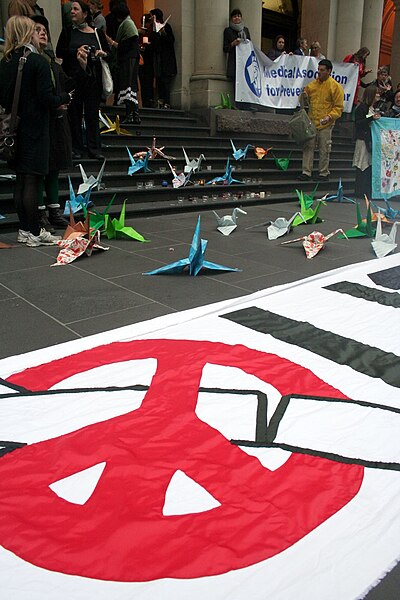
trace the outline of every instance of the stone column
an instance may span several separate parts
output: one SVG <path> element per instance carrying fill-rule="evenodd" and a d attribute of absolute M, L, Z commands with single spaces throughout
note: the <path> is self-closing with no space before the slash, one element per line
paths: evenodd
<path fill-rule="evenodd" d="M 335 60 L 342 60 L 348 54 L 354 53 L 362 46 L 361 42 L 364 4 L 364 0 L 339 0 L 338 4 L 337 19 L 337 29 L 335 55 Z"/>
<path fill-rule="evenodd" d="M 378 67 L 380 46 L 381 38 L 382 20 L 384 0 L 364 0 L 364 10 L 362 28 L 361 47 L 365 46 L 370 49 L 370 55 L 367 60 L 367 68 L 372 68 L 372 73 L 364 78 L 365 83 L 376 79 L 376 71 Z"/>
<path fill-rule="evenodd" d="M 53 48 L 55 49 L 62 27 L 62 22 L 61 3 L 57 0 L 39 0 L 38 3 L 41 8 L 43 8 L 45 15 L 49 22 L 50 31 Z"/>
<path fill-rule="evenodd" d="M 253 42 L 257 47 L 261 48 L 261 37 L 262 15 L 262 0 L 230 0 L 230 9 L 229 14 L 233 9 L 237 8 L 241 10 L 244 24 L 249 30 Z"/>
<path fill-rule="evenodd" d="M 4 28 L 8 17 L 8 13 L 7 11 L 9 0 L 0 0 L 0 37 L 4 38 Z"/>
<path fill-rule="evenodd" d="M 390 72 L 394 88 L 395 88 L 400 81 L 400 0 L 392 0 L 395 8 L 393 33 L 392 44 L 391 59 Z"/>
<path fill-rule="evenodd" d="M 229 23 L 229 0 L 194 0 L 195 4 L 194 21 L 195 25 L 194 38 L 194 71 L 190 81 L 191 103 L 192 108 L 206 107 L 218 104 L 220 100 L 220 93 L 229 91 L 232 87 L 226 76 L 226 57 L 222 51 L 223 43 L 223 30 Z"/>

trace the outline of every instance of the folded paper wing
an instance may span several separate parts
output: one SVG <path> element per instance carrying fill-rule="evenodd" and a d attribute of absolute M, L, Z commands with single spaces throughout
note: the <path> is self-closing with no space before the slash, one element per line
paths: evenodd
<path fill-rule="evenodd" d="M 378 214 L 378 218 L 375 239 L 371 243 L 372 246 L 375 253 L 378 258 L 382 258 L 392 252 L 397 248 L 396 238 L 397 232 L 397 227 L 400 223 L 395 221 L 392 226 L 389 234 L 383 233 L 382 230 L 381 216 L 382 215 Z"/>
<path fill-rule="evenodd" d="M 237 216 L 239 213 L 244 214 L 248 214 L 240 208 L 234 208 L 232 214 L 233 215 L 227 215 L 221 218 L 214 210 L 213 212 L 216 218 L 217 222 L 217 230 L 221 233 L 226 236 L 230 235 L 237 227 Z"/>

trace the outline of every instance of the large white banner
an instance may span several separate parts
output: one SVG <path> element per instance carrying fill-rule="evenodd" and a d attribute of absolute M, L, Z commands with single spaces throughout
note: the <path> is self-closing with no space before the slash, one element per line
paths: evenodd
<path fill-rule="evenodd" d="M 318 77 L 318 60 L 313 57 L 283 54 L 275 61 L 271 60 L 249 41 L 236 46 L 236 81 L 235 100 L 277 108 L 291 109 L 298 106 L 300 96 L 305 86 Z M 352 63 L 333 62 L 332 77 L 344 88 L 344 112 L 351 112 L 358 78 L 358 66 Z"/>

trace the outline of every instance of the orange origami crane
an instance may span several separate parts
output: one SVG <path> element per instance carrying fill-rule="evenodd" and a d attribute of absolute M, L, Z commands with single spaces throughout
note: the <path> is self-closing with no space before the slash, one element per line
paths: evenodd
<path fill-rule="evenodd" d="M 254 147 L 254 152 L 257 158 L 260 159 L 261 159 L 268 155 L 269 151 L 272 150 L 272 147 L 268 148 L 258 147 Z"/>

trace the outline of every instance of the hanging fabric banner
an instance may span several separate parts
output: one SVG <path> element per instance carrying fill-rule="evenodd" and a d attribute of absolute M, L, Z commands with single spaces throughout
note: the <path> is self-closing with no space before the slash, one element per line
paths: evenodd
<path fill-rule="evenodd" d="M 400 119 L 394 118 L 382 118 L 373 122 L 371 126 L 372 140 L 372 150 L 373 154 L 372 161 L 372 197 L 378 199 L 382 198 L 387 199 L 391 197 L 400 195 L 400 171 L 399 167 L 400 155 Z"/>

